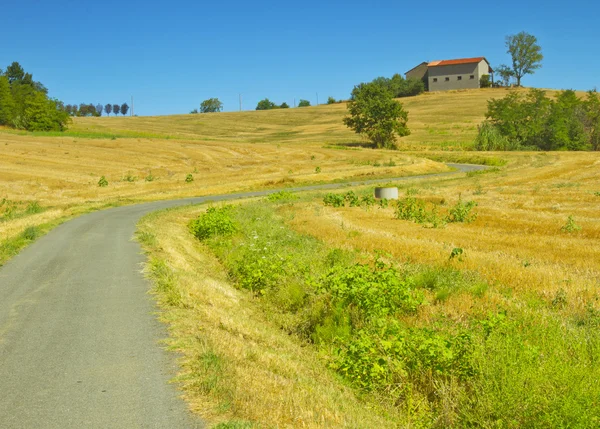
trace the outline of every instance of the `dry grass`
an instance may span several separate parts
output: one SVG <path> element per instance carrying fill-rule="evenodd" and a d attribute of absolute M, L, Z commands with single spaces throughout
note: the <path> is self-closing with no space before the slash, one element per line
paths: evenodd
<path fill-rule="evenodd" d="M 258 427 L 394 427 L 394 416 L 382 417 L 365 406 L 349 388 L 343 386 L 335 376 L 327 370 L 314 351 L 293 337 L 287 335 L 267 320 L 258 303 L 249 293 L 237 290 L 228 282 L 226 274 L 216 259 L 188 232 L 187 223 L 205 209 L 188 207 L 148 216 L 141 221 L 138 234 L 153 263 L 148 266 L 158 283 L 158 296 L 164 310 L 161 314 L 162 320 L 168 323 L 170 334 L 169 345 L 183 354 L 181 361 L 183 370 L 179 378 L 191 409 L 212 423 L 232 419 L 242 419 L 258 423 Z M 157 260 L 168 261 L 168 276 L 158 274 L 153 268 Z M 174 285 L 174 289 L 167 292 L 160 285 L 166 280 Z"/>
<path fill-rule="evenodd" d="M 384 250 L 400 261 L 439 266 L 452 266 L 461 270 L 476 272 L 493 286 L 489 300 L 483 303 L 493 309 L 501 297 L 512 296 L 519 300 L 537 299 L 549 303 L 561 289 L 566 292 L 569 305 L 565 311 L 572 313 L 583 312 L 588 304 L 595 302 L 600 274 L 600 213 L 597 209 L 600 199 L 595 193 L 600 189 L 600 153 L 556 153 L 534 155 L 502 171 L 469 177 L 438 180 L 424 180 L 412 185 L 418 189 L 418 197 L 433 202 L 446 201 L 446 206 L 452 206 L 461 194 L 463 199 L 477 201 L 478 218 L 472 224 L 451 224 L 441 229 L 428 229 L 414 223 L 394 219 L 393 209 L 366 211 L 354 208 L 336 209 L 323 207 L 320 202 L 308 203 L 301 209 L 296 208 L 292 226 L 297 230 L 317 237 L 334 246 L 360 249 L 369 252 Z M 474 311 L 472 295 L 464 294 L 452 297 L 437 310 L 459 319 Z M 582 230 L 570 233 L 561 229 L 571 215 Z M 462 261 L 448 261 L 451 250 L 460 247 L 466 254 Z"/>

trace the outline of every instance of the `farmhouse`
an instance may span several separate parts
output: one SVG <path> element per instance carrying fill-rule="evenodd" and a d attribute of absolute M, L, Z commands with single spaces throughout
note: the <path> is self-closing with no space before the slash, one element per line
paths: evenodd
<path fill-rule="evenodd" d="M 412 78 L 423 79 L 427 91 L 439 91 L 461 89 L 480 88 L 480 78 L 484 75 L 492 75 L 493 81 L 493 70 L 485 57 L 470 58 L 447 60 L 429 62 L 423 62 L 405 73 L 407 79 Z"/>

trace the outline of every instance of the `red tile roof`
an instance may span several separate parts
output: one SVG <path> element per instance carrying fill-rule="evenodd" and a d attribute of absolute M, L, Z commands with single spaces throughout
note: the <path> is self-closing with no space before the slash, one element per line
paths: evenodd
<path fill-rule="evenodd" d="M 460 59 L 448 60 L 434 61 L 429 63 L 428 65 L 429 67 L 440 66 L 454 65 L 463 64 L 479 63 L 483 60 L 488 61 L 483 57 L 477 57 L 475 58 L 470 58 Z"/>

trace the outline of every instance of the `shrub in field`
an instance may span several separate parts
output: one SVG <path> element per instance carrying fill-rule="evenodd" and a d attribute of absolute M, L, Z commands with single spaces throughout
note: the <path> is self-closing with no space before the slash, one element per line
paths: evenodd
<path fill-rule="evenodd" d="M 189 175 L 188 173 L 185 179 L 185 182 L 188 183 L 190 183 L 194 181 L 193 175 L 190 173 Z"/>
<path fill-rule="evenodd" d="M 568 216 L 568 218 L 566 224 L 561 227 L 561 231 L 569 233 L 577 232 L 581 230 L 581 226 L 577 225 L 575 221 L 572 216 Z"/>
<path fill-rule="evenodd" d="M 407 194 L 405 198 L 397 201 L 395 214 L 397 219 L 412 221 L 418 223 L 423 223 L 427 220 L 427 216 L 425 202 L 416 198 L 412 193 L 407 191 Z"/>
<path fill-rule="evenodd" d="M 358 196 L 352 191 L 348 191 L 345 195 L 344 198 L 347 203 L 348 203 L 349 207 L 356 207 L 360 206 L 360 200 Z"/>
<path fill-rule="evenodd" d="M 501 151 L 518 150 L 520 147 L 518 143 L 510 140 L 506 137 L 492 124 L 488 121 L 484 121 L 479 127 L 478 134 L 475 140 L 474 149 L 478 151 Z"/>
<path fill-rule="evenodd" d="M 446 218 L 447 222 L 452 223 L 456 222 L 461 223 L 469 223 L 474 221 L 477 217 L 477 213 L 471 212 L 473 208 L 477 206 L 477 203 L 473 201 L 463 202 L 462 198 L 459 195 L 459 199 L 456 205 L 450 209 L 448 214 Z"/>
<path fill-rule="evenodd" d="M 100 187 L 104 187 L 108 186 L 108 182 L 105 176 L 101 176 L 101 177 L 98 182 L 98 186 Z"/>
<path fill-rule="evenodd" d="M 334 302 L 340 304 L 344 307 L 354 307 L 360 311 L 363 318 L 368 319 L 373 319 L 400 312 L 414 312 L 423 301 L 423 295 L 414 289 L 414 284 L 393 267 L 377 259 L 374 268 L 365 264 L 357 264 L 351 267 L 336 266 L 331 269 L 318 286 L 320 292 L 329 294 Z"/>
<path fill-rule="evenodd" d="M 206 212 L 196 219 L 191 221 L 189 225 L 190 232 L 200 240 L 204 240 L 210 237 L 217 235 L 225 236 L 233 234 L 236 230 L 236 227 L 231 217 L 231 206 L 224 206 L 219 208 L 209 207 Z"/>
<path fill-rule="evenodd" d="M 343 195 L 339 194 L 329 193 L 324 197 L 323 201 L 324 205 L 328 206 L 337 207 L 344 207 L 345 203 L 345 199 Z"/>
<path fill-rule="evenodd" d="M 397 396 L 403 396 L 410 383 L 415 386 L 431 386 L 435 384 L 435 379 L 443 377 L 453 377 L 459 380 L 466 380 L 476 374 L 473 358 L 473 347 L 470 335 L 463 333 L 449 335 L 425 329 L 407 329 L 393 321 L 387 321 L 379 326 L 357 332 L 352 340 L 339 346 L 334 360 L 331 365 L 336 371 L 344 376 L 355 386 L 366 391 L 377 390 L 391 394 L 390 390 L 394 385 Z"/>

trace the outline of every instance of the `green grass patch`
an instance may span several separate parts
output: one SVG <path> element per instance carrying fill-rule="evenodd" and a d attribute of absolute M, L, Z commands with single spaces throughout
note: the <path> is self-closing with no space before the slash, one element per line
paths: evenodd
<path fill-rule="evenodd" d="M 8 129 L 1 129 L 0 133 L 4 133 L 16 135 L 36 137 L 66 137 L 88 139 L 106 139 L 113 140 L 117 138 L 134 138 L 157 139 L 170 139 L 177 138 L 177 136 L 158 133 L 151 133 L 138 131 L 120 130 L 112 132 L 88 130 L 77 130 L 53 131 L 28 131 Z"/>
<path fill-rule="evenodd" d="M 434 154 L 423 153 L 423 154 L 418 155 L 424 158 L 439 162 L 460 163 L 493 166 L 503 166 L 507 164 L 507 160 L 494 156 L 485 156 L 477 154 L 467 153 L 456 153 Z"/>

